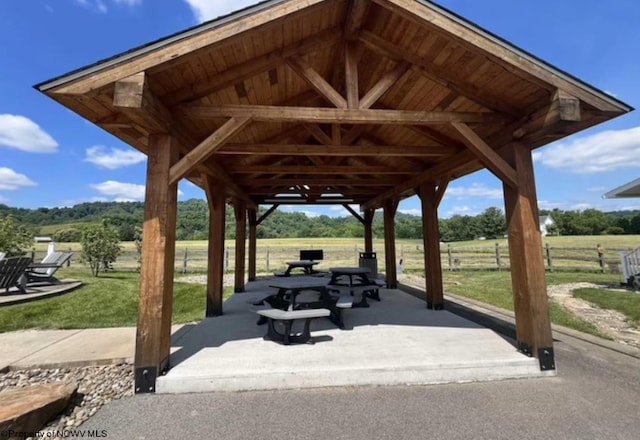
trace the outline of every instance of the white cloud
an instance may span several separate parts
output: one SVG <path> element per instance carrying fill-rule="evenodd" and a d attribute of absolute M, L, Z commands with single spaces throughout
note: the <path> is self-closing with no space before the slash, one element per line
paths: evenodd
<path fill-rule="evenodd" d="M 107 13 L 108 9 L 105 3 L 101 0 L 75 0 L 76 4 L 96 12 L 103 14 Z"/>
<path fill-rule="evenodd" d="M 136 6 L 142 4 L 142 0 L 112 0 L 117 4 L 123 4 L 129 6 Z"/>
<path fill-rule="evenodd" d="M 147 158 L 144 154 L 132 149 L 127 150 L 111 148 L 109 149 L 106 147 L 98 145 L 86 149 L 86 156 L 85 161 L 107 169 L 116 169 L 137 164 L 142 162 Z"/>
<path fill-rule="evenodd" d="M 469 207 L 470 206 L 457 206 L 449 210 L 446 217 L 450 217 L 454 215 L 465 215 L 474 216 L 480 213 L 477 209 Z"/>
<path fill-rule="evenodd" d="M 0 203 L 5 203 L 9 202 L 9 199 L 5 197 L 0 194 Z"/>
<path fill-rule="evenodd" d="M 114 201 L 121 202 L 144 201 L 145 197 L 145 185 L 113 181 L 107 181 L 97 184 L 91 184 L 90 187 L 96 190 L 101 194 L 110 198 Z M 178 196 L 183 195 L 182 191 L 178 191 Z"/>
<path fill-rule="evenodd" d="M 184 0 L 192 10 L 198 22 L 203 22 L 225 15 L 251 5 L 257 3 L 257 0 Z"/>
<path fill-rule="evenodd" d="M 503 193 L 502 189 L 490 188 L 482 184 L 474 183 L 469 187 L 448 187 L 445 193 L 445 197 L 453 197 L 457 199 L 477 198 L 492 199 L 503 199 Z"/>
<path fill-rule="evenodd" d="M 399 209 L 398 211 L 404 214 L 407 214 L 415 216 L 422 216 L 422 209 L 412 208 L 410 209 Z"/>
<path fill-rule="evenodd" d="M 0 114 L 0 146 L 4 146 L 27 152 L 42 153 L 53 153 L 57 151 L 58 143 L 48 134 L 39 127 L 36 123 L 25 117 L 20 115 L 4 114 Z"/>
<path fill-rule="evenodd" d="M 609 130 L 584 137 L 554 144 L 543 151 L 533 154 L 537 161 L 546 166 L 578 174 L 587 174 L 605 172 L 610 172 L 625 168 L 636 168 L 640 167 L 638 159 L 640 155 L 640 126 L 623 130 Z"/>
<path fill-rule="evenodd" d="M 36 183 L 23 174 L 18 173 L 11 169 L 6 167 L 0 167 L 0 190 L 4 191 L 9 190 L 15 190 L 19 189 L 23 187 L 30 187 L 37 186 L 37 183 Z"/>

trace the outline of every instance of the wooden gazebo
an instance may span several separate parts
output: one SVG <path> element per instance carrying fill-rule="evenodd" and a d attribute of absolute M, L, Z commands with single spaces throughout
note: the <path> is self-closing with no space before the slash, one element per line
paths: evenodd
<path fill-rule="evenodd" d="M 388 286 L 395 287 L 394 217 L 399 200 L 417 194 L 422 202 L 427 302 L 429 308 L 442 309 L 443 299 L 437 208 L 449 181 L 486 167 L 503 182 L 519 349 L 538 358 L 542 369 L 554 369 L 554 361 L 531 150 L 633 110 L 629 106 L 532 56 L 447 10 L 425 0 L 270 0 L 40 84 L 39 90 L 148 156 L 140 305 L 135 362 L 137 392 L 154 391 L 156 376 L 168 367 L 173 287 L 177 185 L 184 177 L 205 190 L 210 208 L 209 268 L 206 317 L 223 314 L 222 293 L 225 205 L 232 202 L 236 215 L 236 292 L 244 289 L 246 223 L 249 227 L 248 278 L 255 279 L 256 227 L 265 216 L 258 217 L 258 205 L 299 204 L 360 204 L 361 214 L 351 210 L 365 227 L 365 250 L 372 251 L 372 222 L 376 208 L 384 211 L 386 274 Z"/>

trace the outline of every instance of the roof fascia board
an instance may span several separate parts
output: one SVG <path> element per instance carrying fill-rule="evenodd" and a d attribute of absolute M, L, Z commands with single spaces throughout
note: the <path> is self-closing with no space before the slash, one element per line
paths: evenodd
<path fill-rule="evenodd" d="M 259 13 L 275 6 L 296 0 L 268 0 L 215 19 L 155 41 L 132 49 L 62 75 L 35 85 L 34 88 L 42 92 L 46 92 L 72 82 L 79 80 L 83 78 L 111 68 L 115 66 L 145 55 L 200 34 L 229 24 Z"/>
<path fill-rule="evenodd" d="M 537 66 L 554 74 L 563 80 L 583 89 L 625 112 L 629 112 L 635 109 L 627 104 L 562 70 L 550 64 L 530 53 L 516 46 L 512 43 L 494 34 L 471 21 L 470 21 L 451 11 L 428 0 L 413 0 L 431 10 L 444 16 L 458 24 L 474 32 L 496 44 L 514 53 L 525 60 Z"/>
<path fill-rule="evenodd" d="M 602 197 L 605 199 L 621 198 L 625 198 L 640 197 L 640 178 L 638 178 L 626 184 L 612 190 L 606 193 Z M 639 195 L 621 195 L 621 194 L 630 190 L 635 187 L 637 187 L 636 191 Z"/>

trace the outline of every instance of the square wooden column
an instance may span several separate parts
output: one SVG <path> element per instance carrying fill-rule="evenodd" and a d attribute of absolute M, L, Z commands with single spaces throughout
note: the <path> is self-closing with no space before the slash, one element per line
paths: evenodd
<path fill-rule="evenodd" d="M 202 179 L 207 197 L 210 213 L 208 252 L 207 300 L 206 307 L 206 317 L 211 317 L 223 315 L 223 286 L 224 264 L 225 226 L 225 205 L 226 199 L 225 188 L 222 182 L 216 181 L 209 177 L 203 175 Z"/>
<path fill-rule="evenodd" d="M 249 235 L 249 247 L 248 270 L 248 281 L 255 281 L 256 277 L 256 265 L 257 243 L 257 208 L 249 208 L 248 211 Z"/>
<path fill-rule="evenodd" d="M 387 199 L 384 203 L 383 212 L 384 210 L 384 225 L 385 247 L 385 268 L 387 287 L 395 289 L 397 285 L 396 256 L 395 237 L 395 215 L 398 205 L 398 200 L 394 199 Z"/>
<path fill-rule="evenodd" d="M 246 202 L 237 198 L 234 202 L 234 209 L 236 221 L 235 257 L 235 276 L 234 291 L 237 293 L 245 291 L 245 280 L 244 282 L 245 268 L 246 242 L 246 233 L 247 213 Z"/>
<path fill-rule="evenodd" d="M 155 392 L 156 379 L 169 365 L 175 253 L 177 198 L 177 183 L 169 185 L 169 173 L 171 165 L 178 161 L 178 150 L 174 140 L 168 135 L 163 134 L 149 136 L 149 144 L 143 230 L 142 257 L 140 279 L 139 313 L 136 337 L 135 362 L 135 393 Z"/>
<path fill-rule="evenodd" d="M 505 159 L 516 169 L 518 188 L 503 184 L 508 232 L 508 237 L 518 346 L 521 351 L 538 358 L 541 370 L 553 370 L 555 366 L 546 284 L 546 279 L 538 214 L 536 189 L 531 152 L 525 145 L 515 144 L 505 155 Z"/>
<path fill-rule="evenodd" d="M 373 221 L 375 213 L 375 209 L 366 209 L 364 212 L 364 242 L 365 252 L 369 252 L 369 253 L 373 252 Z"/>
<path fill-rule="evenodd" d="M 428 309 L 442 310 L 444 306 L 442 272 L 440 252 L 440 236 L 438 218 L 439 193 L 437 191 L 435 182 L 425 182 L 418 188 L 418 194 L 421 200 L 425 273 L 426 282 L 427 304 Z"/>

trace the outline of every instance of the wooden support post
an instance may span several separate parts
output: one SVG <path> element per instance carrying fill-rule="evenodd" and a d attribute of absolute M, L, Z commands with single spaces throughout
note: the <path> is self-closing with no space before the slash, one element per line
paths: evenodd
<path fill-rule="evenodd" d="M 365 252 L 369 253 L 373 252 L 373 221 L 375 213 L 375 209 L 368 209 L 364 211 L 364 227 L 365 231 L 364 236 L 364 242 Z"/>
<path fill-rule="evenodd" d="M 395 241 L 395 215 L 399 201 L 396 199 L 387 199 L 384 203 L 384 225 L 385 247 L 385 268 L 387 287 L 394 289 L 397 288 L 396 254 Z"/>
<path fill-rule="evenodd" d="M 257 208 L 249 208 L 248 212 L 249 234 L 249 248 L 248 271 L 248 281 L 255 281 L 256 277 L 256 268 L 257 246 Z"/>
<path fill-rule="evenodd" d="M 226 197 L 224 185 L 220 182 L 216 182 L 210 176 L 202 174 L 202 180 L 209 207 L 210 215 L 208 253 L 207 299 L 206 308 L 206 317 L 211 317 L 223 315 L 223 288 L 225 229 L 225 205 Z"/>
<path fill-rule="evenodd" d="M 245 291 L 245 284 L 244 280 L 245 272 L 246 240 L 246 229 L 247 212 L 246 203 L 240 199 L 236 199 L 234 203 L 234 207 L 236 222 L 235 258 L 235 269 L 234 267 L 235 276 L 234 291 L 237 293 Z"/>
<path fill-rule="evenodd" d="M 443 286 L 440 250 L 440 236 L 438 220 L 438 207 L 441 196 L 439 189 L 434 182 L 424 182 L 418 189 L 418 194 L 421 200 L 422 210 L 422 225 L 423 229 L 424 259 L 426 284 L 427 298 L 427 308 L 441 311 L 444 307 Z"/>
<path fill-rule="evenodd" d="M 546 243 L 546 247 L 545 245 L 546 251 L 546 256 L 548 268 L 550 272 L 553 272 L 553 262 L 551 248 L 549 244 L 550 243 Z"/>
<path fill-rule="evenodd" d="M 155 392 L 156 379 L 169 365 L 173 292 L 177 199 L 177 184 L 169 184 L 169 169 L 178 159 L 178 149 L 174 140 L 168 135 L 150 135 L 149 140 L 143 235 L 138 326 L 137 327 L 135 357 L 135 393 Z"/>
<path fill-rule="evenodd" d="M 507 184 L 503 184 L 508 231 L 509 250 L 518 346 L 520 350 L 539 359 L 541 370 L 554 370 L 555 366 L 543 256 L 541 252 L 542 244 L 538 221 L 537 199 L 531 151 L 524 144 L 514 144 L 505 155 L 505 159 L 516 169 L 517 187 Z"/>

